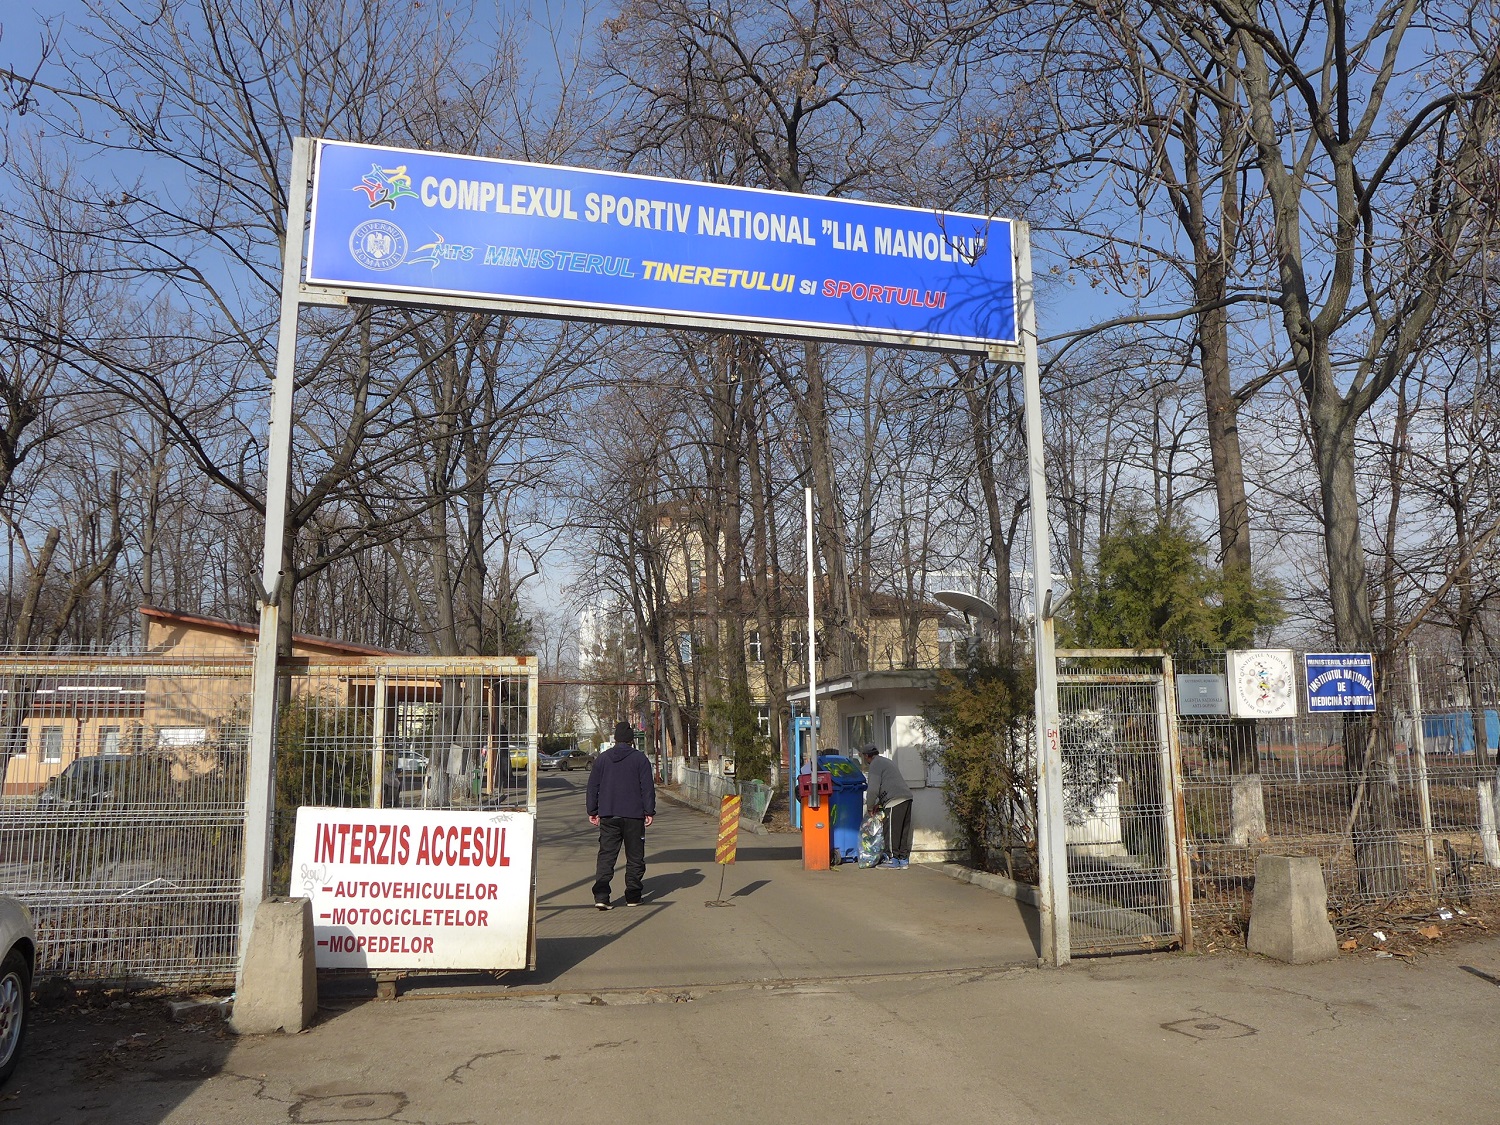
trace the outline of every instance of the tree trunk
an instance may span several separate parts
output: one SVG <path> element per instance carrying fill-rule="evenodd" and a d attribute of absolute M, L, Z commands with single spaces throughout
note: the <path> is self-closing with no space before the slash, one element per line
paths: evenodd
<path fill-rule="evenodd" d="M 784 635 L 778 591 L 775 587 L 777 570 L 773 563 L 775 523 L 769 500 L 766 461 L 768 446 L 762 440 L 759 380 L 750 381 L 748 371 L 745 421 L 746 463 L 751 510 L 751 563 L 748 576 L 759 634 L 763 684 L 770 720 L 773 761 L 785 765 L 781 720 L 786 689 Z"/>
<path fill-rule="evenodd" d="M 14 644 L 16 649 L 25 650 L 32 642 L 38 605 L 61 535 L 60 529 L 54 527 L 49 530 L 32 566 L 18 619 Z"/>
<path fill-rule="evenodd" d="M 804 349 L 806 394 L 797 398 L 809 443 L 809 479 L 814 495 L 816 550 L 822 560 L 827 592 L 823 607 L 824 651 L 818 655 L 827 662 L 828 674 L 840 674 L 863 669 L 866 662 L 855 631 L 855 609 L 849 574 L 843 514 L 839 503 L 834 452 L 828 417 L 827 397 L 821 345 L 810 344 Z"/>
<path fill-rule="evenodd" d="M 995 470 L 996 446 L 996 431 L 1001 428 L 995 414 L 993 385 L 990 381 L 980 382 L 980 376 L 997 374 L 985 370 L 977 360 L 971 360 L 961 369 L 960 382 L 968 412 L 970 437 L 975 458 L 975 473 L 981 490 L 988 529 L 987 549 L 996 586 L 994 605 L 996 612 L 994 627 L 996 638 L 995 660 L 1006 666 L 1015 660 L 1015 630 L 1010 595 L 1011 541 L 1001 511 L 1000 490 Z"/>
<path fill-rule="evenodd" d="M 1318 470 L 1324 519 L 1324 540 L 1336 641 L 1342 652 L 1374 651 L 1374 627 L 1366 588 L 1367 574 L 1360 532 L 1354 437 L 1356 417 L 1344 402 L 1328 402 L 1326 394 L 1312 413 L 1314 451 Z M 1392 749 L 1388 728 L 1369 714 L 1349 714 L 1344 717 L 1343 732 L 1346 770 L 1351 805 L 1353 845 L 1359 894 L 1374 898 L 1394 897 L 1405 889 L 1405 872 L 1396 831 Z M 1326 362 L 1318 364 L 1331 385 L 1332 373 Z"/>

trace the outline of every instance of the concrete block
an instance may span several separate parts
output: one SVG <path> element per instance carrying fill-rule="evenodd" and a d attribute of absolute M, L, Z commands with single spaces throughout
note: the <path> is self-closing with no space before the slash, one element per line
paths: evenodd
<path fill-rule="evenodd" d="M 1303 964 L 1336 958 L 1338 954 L 1336 937 L 1327 916 L 1326 888 L 1319 859 L 1315 858 L 1263 855 L 1258 858 L 1247 947 L 1250 951 L 1292 964 Z"/>
<path fill-rule="evenodd" d="M 309 1026 L 317 1011 L 317 985 L 314 932 L 311 903 L 308 898 L 269 898 L 262 901 L 256 912 L 234 1002 L 231 1026 L 239 1034 L 297 1033 Z"/>

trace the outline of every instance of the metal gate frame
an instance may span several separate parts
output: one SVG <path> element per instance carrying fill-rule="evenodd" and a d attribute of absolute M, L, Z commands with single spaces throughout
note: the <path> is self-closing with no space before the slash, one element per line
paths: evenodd
<path fill-rule="evenodd" d="M 427 296 L 369 291 L 355 292 L 304 283 L 302 266 L 313 158 L 313 140 L 295 136 L 292 145 L 281 278 L 280 308 L 267 440 L 266 501 L 259 591 L 260 623 L 256 653 L 247 778 L 241 932 L 241 965 L 249 937 L 249 921 L 267 890 L 271 858 L 272 798 L 278 657 L 276 646 L 287 579 L 285 548 L 291 492 L 291 439 L 299 313 L 304 304 L 345 308 L 352 299 L 518 311 L 503 299 Z M 1063 593 L 1053 587 L 1035 293 L 1029 223 L 1011 220 L 1016 342 L 982 344 L 975 348 L 954 345 L 952 350 L 983 352 L 991 362 L 1015 364 L 1021 368 L 1030 507 L 1036 709 L 1035 738 L 1039 805 L 1038 827 L 1039 901 L 1044 956 L 1057 965 L 1067 962 L 1066 879 L 1060 810 L 1061 786 L 1056 753 L 1057 711 L 1054 613 Z M 815 689 L 809 694 L 810 710 L 816 718 Z M 543 311 L 534 306 L 518 310 L 532 314 Z M 571 316 L 566 310 L 552 310 L 554 315 Z"/>
<path fill-rule="evenodd" d="M 482 777 L 482 791 L 473 801 L 449 800 L 435 805 L 427 801 L 425 788 L 422 808 L 478 809 L 482 808 L 524 811 L 536 822 L 538 807 L 538 781 L 540 661 L 534 656 L 443 657 L 384 655 L 338 659 L 325 656 L 281 660 L 280 672 L 291 680 L 292 696 L 306 699 L 327 698 L 316 686 L 323 680 L 340 684 L 335 704 L 346 707 L 356 698 L 345 690 L 364 680 L 369 696 L 368 713 L 368 731 L 363 722 L 348 746 L 340 746 L 336 732 L 328 748 L 335 753 L 350 753 L 368 764 L 367 799 L 370 808 L 383 808 L 386 793 L 384 772 L 385 760 L 398 744 L 387 697 L 404 681 L 419 683 L 453 678 L 525 682 L 525 730 L 503 742 L 495 740 L 495 730 L 485 731 L 491 752 Z M 533 835 L 527 915 L 527 967 L 535 969 L 537 952 L 537 836 Z M 524 804 L 508 798 L 519 788 L 510 782 L 518 771 L 509 764 L 509 750 L 524 741 L 527 762 L 524 774 Z M 481 712 L 488 706 L 487 721 L 494 718 L 495 700 L 492 694 L 478 704 Z M 435 762 L 439 744 L 428 748 L 429 764 Z M 313 803 L 338 805 L 346 802 L 326 799 Z M 242 884 L 242 896 L 247 897 L 254 886 Z M 508 781 L 495 796 L 498 778 Z M 249 921 L 241 915 L 242 934 Z M 282 816 L 289 810 L 273 810 L 273 815 Z M 389 980 L 400 973 L 382 973 Z"/>
<path fill-rule="evenodd" d="M 537 812 L 537 782 L 539 661 L 531 656 L 440 657 L 383 655 L 340 659 L 323 656 L 283 660 L 280 671 L 291 680 L 290 699 L 322 701 L 350 711 L 359 721 L 357 730 L 345 735 L 337 730 L 326 740 L 330 750 L 354 750 L 368 758 L 368 800 L 370 807 L 383 807 L 386 757 L 401 747 L 401 735 L 391 710 L 405 683 L 408 696 L 416 691 L 425 703 L 439 703 L 442 696 L 441 681 L 448 679 L 476 679 L 487 685 L 507 680 L 526 684 L 524 729 L 511 731 L 502 742 L 493 728 L 482 732 L 488 752 L 481 784 L 486 806 Z M 509 765 L 509 753 L 524 744 L 527 757 L 524 781 L 524 801 L 516 800 L 520 770 Z M 490 694 L 475 704 L 491 723 L 500 707 Z M 424 797 L 423 807 L 472 808 L 474 801 L 448 800 L 432 806 Z M 443 748 L 425 737 L 416 748 L 430 758 Z M 316 686 L 324 683 L 338 685 L 333 693 Z M 498 789 L 504 799 L 492 797 Z"/>
<path fill-rule="evenodd" d="M 1172 658 L 1162 650 L 1109 648 L 1057 649 L 1057 681 L 1059 686 L 1091 684 L 1151 687 L 1155 695 L 1157 759 L 1165 791 L 1162 795 L 1161 814 L 1172 932 L 1165 935 L 1142 934 L 1127 943 L 1075 943 L 1072 924 L 1068 928 L 1068 954 L 1086 955 L 1132 951 L 1149 951 L 1175 946 L 1190 952 L 1193 948 L 1191 912 L 1192 882 L 1188 850 L 1182 768 L 1177 723 L 1175 677 Z M 1063 664 L 1082 660 L 1151 661 L 1155 667 L 1149 671 L 1065 671 Z M 1070 884 L 1067 895 L 1069 918 L 1073 917 L 1073 892 Z"/>

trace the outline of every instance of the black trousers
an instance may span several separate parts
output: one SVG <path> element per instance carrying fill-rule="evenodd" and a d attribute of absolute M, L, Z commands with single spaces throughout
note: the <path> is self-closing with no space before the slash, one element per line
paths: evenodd
<path fill-rule="evenodd" d="M 913 840 L 913 828 L 911 816 L 912 801 L 903 801 L 885 808 L 886 853 L 894 858 L 909 859 Z"/>
<path fill-rule="evenodd" d="M 599 844 L 593 895 L 595 901 L 610 901 L 611 883 L 622 842 L 626 856 L 625 875 L 625 894 L 627 902 L 641 902 L 645 867 L 645 824 L 643 818 L 608 817 L 601 815 L 599 823 Z"/>

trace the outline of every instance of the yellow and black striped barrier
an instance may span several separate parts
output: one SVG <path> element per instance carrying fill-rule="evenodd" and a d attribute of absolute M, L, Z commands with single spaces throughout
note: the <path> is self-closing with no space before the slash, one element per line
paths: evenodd
<path fill-rule="evenodd" d="M 736 859 L 738 834 L 741 811 L 741 798 L 738 794 L 721 798 L 718 836 L 716 850 L 716 862 L 720 864 L 733 864 Z"/>
<path fill-rule="evenodd" d="M 738 794 L 721 797 L 718 837 L 716 847 L 716 862 L 721 865 L 721 878 L 718 898 L 704 902 L 707 907 L 728 907 L 734 905 L 732 901 L 723 898 L 724 875 L 727 871 L 727 865 L 734 863 L 736 859 L 741 807 L 741 798 Z"/>

